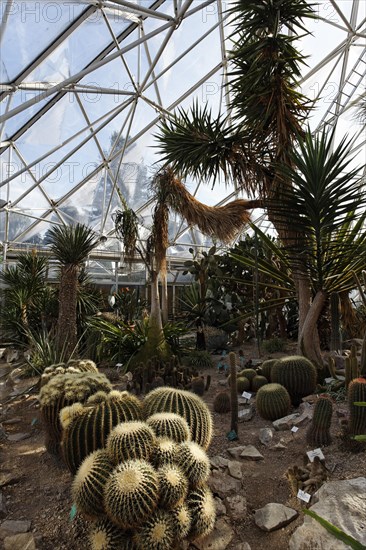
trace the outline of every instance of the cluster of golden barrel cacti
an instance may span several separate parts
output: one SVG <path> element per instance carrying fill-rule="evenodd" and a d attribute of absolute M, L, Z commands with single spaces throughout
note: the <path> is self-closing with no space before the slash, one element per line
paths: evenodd
<path fill-rule="evenodd" d="M 172 550 L 184 539 L 193 540 L 206 535 L 213 529 L 215 518 L 214 498 L 206 482 L 210 472 L 210 463 L 206 453 L 212 437 L 212 420 L 207 405 L 196 395 L 187 391 L 164 387 L 153 390 L 141 401 L 131 393 L 114 391 L 106 385 L 102 375 L 94 372 L 72 374 L 65 372 L 51 377 L 41 390 L 40 399 L 42 415 L 49 433 L 56 439 L 54 425 L 58 426 L 59 448 L 66 465 L 75 476 L 72 486 L 72 495 L 78 511 L 91 521 L 89 548 L 93 550 Z M 72 387 L 77 387 L 77 378 L 84 389 L 65 399 L 65 384 L 70 391 L 70 376 L 74 377 Z M 100 387 L 91 396 L 86 389 L 95 384 L 95 376 L 99 376 Z M 58 376 L 67 379 L 62 386 Z M 50 414 L 51 406 L 55 407 L 54 413 Z M 59 397 L 54 397 L 57 389 Z M 72 398 L 80 396 L 80 401 Z"/>

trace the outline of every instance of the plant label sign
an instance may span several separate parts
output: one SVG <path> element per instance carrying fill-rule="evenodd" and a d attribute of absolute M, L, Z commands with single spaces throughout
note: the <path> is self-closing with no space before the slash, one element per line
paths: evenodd
<path fill-rule="evenodd" d="M 317 449 L 310 451 L 309 451 L 306 453 L 309 458 L 310 462 L 313 462 L 315 457 L 319 457 L 320 460 L 324 460 L 325 458 L 323 453 L 320 448 L 317 448 Z"/>
<path fill-rule="evenodd" d="M 309 503 L 310 499 L 311 499 L 311 495 L 310 494 L 305 492 L 300 489 L 299 490 L 297 494 L 297 497 L 301 500 L 302 500 L 307 503 Z"/>
<path fill-rule="evenodd" d="M 248 392 L 244 391 L 242 394 L 242 397 L 248 400 L 250 400 L 252 396 L 252 394 Z"/>
<path fill-rule="evenodd" d="M 291 432 L 295 433 L 300 429 L 298 427 L 294 426 L 291 428 Z"/>

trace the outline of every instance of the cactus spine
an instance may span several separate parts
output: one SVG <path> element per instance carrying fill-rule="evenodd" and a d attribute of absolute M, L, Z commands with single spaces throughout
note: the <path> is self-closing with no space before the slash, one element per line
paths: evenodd
<path fill-rule="evenodd" d="M 170 510 L 176 507 L 180 504 L 182 504 L 186 497 L 188 492 L 188 480 L 180 467 L 174 464 L 170 465 L 165 465 L 158 470 L 160 497 L 159 506 L 165 509 Z"/>
<path fill-rule="evenodd" d="M 221 392 L 216 395 L 216 396 L 213 403 L 213 407 L 214 411 L 220 414 L 223 414 L 229 412 L 231 408 L 230 401 L 230 397 L 228 393 L 226 392 Z"/>
<path fill-rule="evenodd" d="M 257 393 L 256 400 L 256 407 L 259 415 L 264 419 L 273 421 L 283 417 L 289 413 L 291 406 L 291 402 L 289 394 L 285 387 L 276 383 L 270 383 L 261 387 Z"/>
<path fill-rule="evenodd" d="M 257 375 L 253 378 L 252 383 L 252 390 L 253 392 L 257 392 L 260 388 L 268 383 L 268 381 L 266 377 L 261 375 Z"/>
<path fill-rule="evenodd" d="M 163 510 L 156 510 L 153 514 L 138 531 L 135 538 L 139 550 L 172 550 L 174 543 L 175 528 L 174 519 L 171 514 Z"/>
<path fill-rule="evenodd" d="M 174 413 L 157 413 L 147 419 L 147 423 L 158 437 L 167 437 L 178 443 L 190 440 L 190 432 L 188 424 L 184 418 Z"/>
<path fill-rule="evenodd" d="M 89 535 L 90 550 L 138 550 L 130 535 L 117 526 L 107 518 L 100 518 L 97 522 L 93 523 Z"/>
<path fill-rule="evenodd" d="M 114 427 L 108 437 L 106 449 L 112 461 L 116 464 L 133 459 L 149 460 L 150 456 L 152 452 L 155 439 L 155 435 L 152 429 L 146 423 L 138 421 L 123 422 Z"/>
<path fill-rule="evenodd" d="M 235 432 L 235 434 L 238 434 L 238 406 L 237 383 L 237 376 L 236 361 L 236 357 L 234 352 L 229 352 L 230 376 L 230 387 L 231 391 L 230 395 L 231 409 L 231 431 Z"/>
<path fill-rule="evenodd" d="M 307 441 L 309 444 L 317 447 L 330 445 L 331 441 L 330 429 L 333 409 L 332 399 L 326 395 L 321 395 L 315 404 L 312 421 L 307 431 Z"/>
<path fill-rule="evenodd" d="M 353 403 L 359 402 L 366 402 L 366 379 L 362 378 L 356 378 L 350 383 L 348 389 L 348 401 L 350 412 L 349 429 L 350 435 L 354 436 L 357 435 L 362 435 L 366 434 L 366 407 L 358 406 Z"/>
<path fill-rule="evenodd" d="M 302 356 L 289 356 L 279 359 L 273 367 L 271 373 L 271 378 L 273 382 L 283 385 L 288 391 L 290 395 L 292 404 L 296 407 L 301 403 L 302 398 L 312 393 L 315 389 L 317 381 L 317 371 L 315 366 L 306 358 Z"/>
<path fill-rule="evenodd" d="M 204 450 L 197 444 L 193 442 L 179 444 L 176 461 L 188 479 L 192 487 L 196 486 L 204 482 L 208 479 L 210 472 L 210 462 L 208 457 Z"/>
<path fill-rule="evenodd" d="M 215 519 L 215 505 L 212 493 L 207 486 L 202 486 L 195 489 L 188 494 L 187 503 L 191 514 L 192 520 L 189 538 L 194 540 L 194 539 L 206 536 L 214 527 Z"/>

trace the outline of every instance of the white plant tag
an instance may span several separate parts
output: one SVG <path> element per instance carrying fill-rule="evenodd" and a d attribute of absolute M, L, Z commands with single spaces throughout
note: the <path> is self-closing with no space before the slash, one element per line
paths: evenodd
<path fill-rule="evenodd" d="M 335 380 L 333 377 L 327 377 L 329 378 L 325 378 L 324 380 L 326 384 L 329 384 Z"/>
<path fill-rule="evenodd" d="M 311 495 L 310 494 L 305 492 L 300 489 L 299 490 L 297 494 L 297 497 L 301 500 L 305 501 L 307 504 L 310 501 L 311 497 Z"/>
<path fill-rule="evenodd" d="M 324 460 L 325 458 L 323 453 L 320 448 L 317 448 L 317 449 L 310 451 L 309 451 L 306 453 L 309 458 L 310 462 L 313 462 L 316 456 L 320 458 L 320 460 Z"/>
<path fill-rule="evenodd" d="M 291 432 L 295 433 L 300 429 L 298 427 L 294 426 L 291 428 Z"/>
<path fill-rule="evenodd" d="M 243 397 L 248 400 L 250 400 L 252 396 L 252 394 L 248 392 L 244 391 L 242 394 L 242 398 Z"/>

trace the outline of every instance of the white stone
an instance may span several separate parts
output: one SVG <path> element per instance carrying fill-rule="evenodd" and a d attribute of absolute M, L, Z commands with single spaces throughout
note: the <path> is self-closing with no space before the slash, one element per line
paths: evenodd
<path fill-rule="evenodd" d="M 274 421 L 272 424 L 275 430 L 279 431 L 290 430 L 293 425 L 295 420 L 299 415 L 298 413 L 295 413 Z"/>
<path fill-rule="evenodd" d="M 236 458 L 240 457 L 241 452 L 247 447 L 245 446 L 239 446 L 235 447 L 227 448 L 227 451 L 232 457 Z"/>
<path fill-rule="evenodd" d="M 267 427 L 265 428 L 261 428 L 259 431 L 259 439 L 262 444 L 266 446 L 268 446 L 271 442 L 273 438 L 273 433 L 271 429 Z"/>
<path fill-rule="evenodd" d="M 365 527 L 366 509 L 366 477 L 360 477 L 355 479 L 327 482 L 312 496 L 315 503 L 310 509 L 357 540 L 362 545 L 366 546 L 366 531 Z M 338 540 L 315 520 L 309 516 L 305 516 L 303 525 L 296 529 L 289 542 L 289 550 L 309 550 L 313 548 L 318 548 L 322 550 L 349 550 L 349 546 Z"/>
<path fill-rule="evenodd" d="M 255 511 L 255 515 L 254 519 L 257 526 L 264 531 L 269 532 L 276 530 L 288 524 L 292 521 L 298 516 L 298 512 L 295 510 L 278 503 L 269 503 L 262 508 Z"/>
<path fill-rule="evenodd" d="M 25 520 L 5 520 L 0 527 L 0 538 L 2 538 L 16 534 L 25 533 L 30 531 L 31 525 L 31 521 Z"/>
<path fill-rule="evenodd" d="M 256 461 L 261 460 L 264 458 L 262 454 L 252 445 L 247 445 L 249 446 L 245 446 L 240 455 L 240 457 L 248 460 L 252 460 Z"/>

